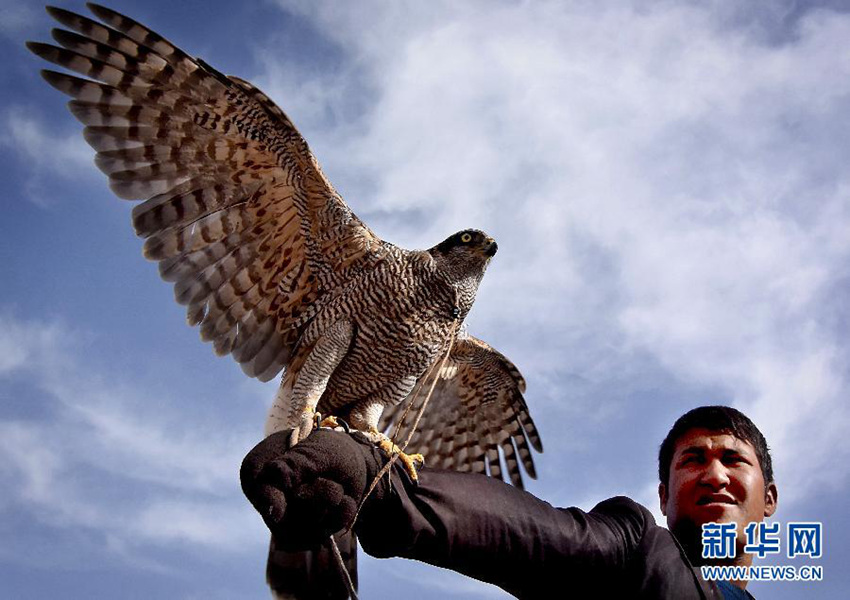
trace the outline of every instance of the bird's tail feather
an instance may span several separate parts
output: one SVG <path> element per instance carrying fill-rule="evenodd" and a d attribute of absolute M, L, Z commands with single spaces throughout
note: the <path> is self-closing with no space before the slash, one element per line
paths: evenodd
<path fill-rule="evenodd" d="M 350 598 L 344 575 L 334 557 L 329 541 L 314 551 L 291 552 L 284 551 L 277 546 L 272 536 L 266 572 L 267 582 L 275 600 L 345 600 Z M 357 589 L 356 536 L 350 531 L 335 537 L 339 549 L 355 590 Z"/>

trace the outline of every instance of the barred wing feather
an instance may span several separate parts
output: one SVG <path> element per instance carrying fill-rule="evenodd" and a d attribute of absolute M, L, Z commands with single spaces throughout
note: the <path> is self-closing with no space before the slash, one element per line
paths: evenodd
<path fill-rule="evenodd" d="M 87 79 L 48 70 L 42 73 L 50 85 L 71 96 L 70 111 L 85 125 L 84 136 L 97 153 L 96 165 L 108 176 L 112 190 L 121 198 L 145 200 L 133 208 L 133 226 L 145 240 L 144 256 L 158 262 L 162 278 L 174 283 L 176 301 L 186 306 L 189 325 L 200 325 L 201 338 L 212 343 L 217 354 L 232 354 L 247 374 L 268 381 L 287 365 L 304 325 L 311 319 L 317 301 L 381 259 L 384 244 L 354 215 L 325 177 L 307 145 L 286 115 L 264 94 L 245 80 L 223 75 L 135 21 L 103 6 L 88 5 L 100 22 L 55 7 L 47 11 L 68 30 L 55 29 L 52 34 L 58 45 L 29 42 L 28 47 L 42 58 L 82 75 Z"/>
<path fill-rule="evenodd" d="M 523 396 L 525 381 L 516 367 L 503 355 L 481 340 L 470 336 L 457 339 L 435 386 L 427 407 L 406 451 L 424 453 L 428 466 L 487 474 L 497 478 L 503 478 L 499 454 L 503 457 L 509 480 L 518 487 L 523 487 L 519 463 L 531 478 L 536 478 L 531 448 L 542 453 L 542 443 Z M 423 381 L 419 390 L 415 390 L 405 402 L 385 409 L 380 428 L 394 436 L 398 444 L 406 439 L 415 416 L 428 392 L 430 381 Z M 407 409 L 407 415 L 401 428 L 398 424 Z"/>

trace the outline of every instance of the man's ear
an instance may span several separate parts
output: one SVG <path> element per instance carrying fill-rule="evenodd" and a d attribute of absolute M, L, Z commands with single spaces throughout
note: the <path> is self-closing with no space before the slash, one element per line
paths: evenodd
<path fill-rule="evenodd" d="M 765 504 L 764 517 L 771 517 L 775 512 L 778 505 L 778 489 L 775 483 L 771 482 L 765 487 Z"/>
<path fill-rule="evenodd" d="M 666 507 L 667 502 L 668 498 L 668 494 L 666 486 L 664 483 L 660 483 L 658 487 L 658 491 L 660 504 L 660 508 L 662 515 L 667 516 Z"/>

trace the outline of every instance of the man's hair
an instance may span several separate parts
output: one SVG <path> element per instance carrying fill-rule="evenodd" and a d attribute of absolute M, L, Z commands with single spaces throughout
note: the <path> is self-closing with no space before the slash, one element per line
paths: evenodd
<path fill-rule="evenodd" d="M 681 416 L 673 425 L 660 447 L 658 468 L 660 482 L 667 486 L 669 482 L 670 469 L 677 441 L 687 432 L 693 429 L 700 428 L 729 434 L 740 440 L 750 443 L 754 448 L 766 484 L 773 482 L 772 461 L 767 443 L 762 433 L 748 417 L 736 409 L 725 406 L 705 406 L 693 409 Z"/>

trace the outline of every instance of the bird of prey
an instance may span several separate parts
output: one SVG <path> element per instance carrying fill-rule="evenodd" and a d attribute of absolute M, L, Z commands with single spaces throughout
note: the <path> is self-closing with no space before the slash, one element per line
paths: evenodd
<path fill-rule="evenodd" d="M 244 79 L 225 75 L 189 55 L 143 25 L 106 7 L 87 5 L 100 22 L 62 9 L 49 7 L 47 12 L 67 28 L 51 32 L 58 45 L 30 42 L 28 46 L 36 55 L 85 77 L 45 70 L 43 76 L 52 86 L 71 96 L 70 110 L 85 126 L 84 137 L 96 152 L 96 164 L 108 177 L 113 192 L 121 198 L 140 200 L 131 214 L 136 233 L 145 239 L 143 255 L 158 262 L 162 278 L 173 283 L 177 302 L 187 307 L 187 320 L 220 355 L 231 354 L 247 375 L 266 381 L 284 372 L 268 421 L 265 434 L 291 428 L 293 444 L 313 430 L 315 413 L 335 415 L 389 450 L 395 450 L 382 430 L 399 421 L 405 401 L 422 403 L 422 380 L 429 372 L 439 379 L 412 446 L 427 451 L 437 465 L 501 476 L 500 450 L 511 481 L 521 486 L 519 463 L 534 477 L 531 449 L 543 450 L 522 394 L 526 385 L 518 371 L 504 356 L 476 338 L 454 335 L 472 306 L 481 278 L 498 245 L 478 229 L 461 230 L 426 251 L 406 250 L 378 238 L 348 207 L 326 178 L 309 148 L 288 117 L 265 94 Z"/>

